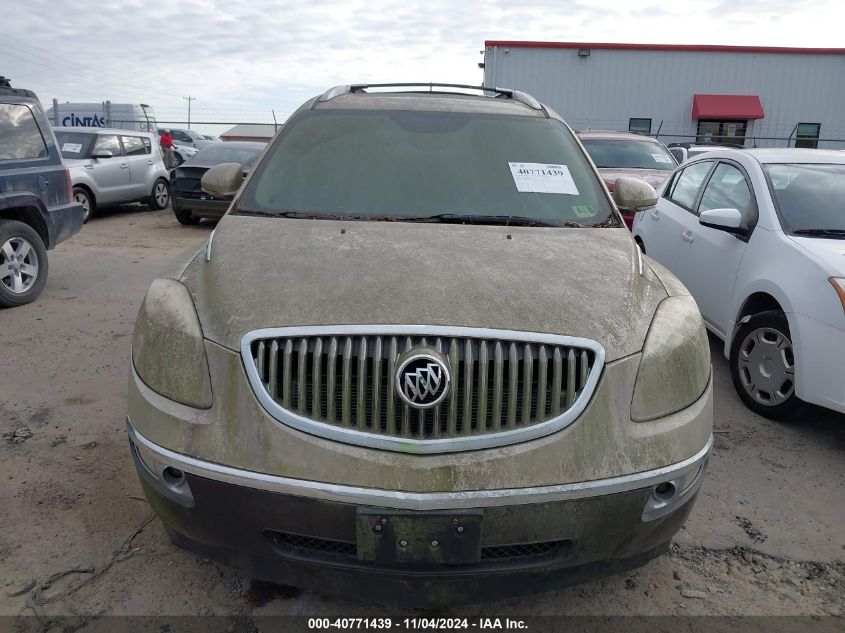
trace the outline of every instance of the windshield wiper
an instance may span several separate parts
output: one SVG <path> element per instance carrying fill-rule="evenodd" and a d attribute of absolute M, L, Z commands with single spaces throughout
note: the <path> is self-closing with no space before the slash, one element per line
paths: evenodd
<path fill-rule="evenodd" d="M 232 212 L 233 215 L 243 215 L 261 217 L 276 217 L 279 215 L 276 213 L 254 210 L 242 209 L 238 209 Z"/>
<path fill-rule="evenodd" d="M 243 209 L 239 209 L 233 214 L 266 217 L 275 217 L 299 219 L 312 219 L 350 221 L 400 221 L 404 218 L 392 216 L 368 216 L 318 212 L 302 211 L 286 211 L 272 212 L 256 210 Z"/>
<path fill-rule="evenodd" d="M 802 235 L 820 237 L 827 237 L 841 239 L 845 239 L 845 229 L 799 229 L 792 232 L 796 235 Z"/>
<path fill-rule="evenodd" d="M 286 211 L 272 212 L 244 209 L 238 209 L 232 214 L 265 217 L 276 217 L 300 219 L 314 219 L 348 221 L 422 222 L 429 222 L 463 224 L 494 225 L 530 227 L 584 228 L 602 226 L 607 224 L 587 225 L 569 220 L 555 223 L 522 216 L 498 215 L 460 214 L 445 213 L 426 216 L 400 216 L 382 215 L 372 216 L 300 211 Z"/>
<path fill-rule="evenodd" d="M 520 216 L 497 215 L 456 214 L 448 213 L 442 213 L 429 216 L 425 216 L 401 218 L 406 221 L 421 222 L 436 222 L 462 224 L 497 225 L 512 226 L 537 226 L 552 227 L 569 226 L 571 225 L 580 227 L 581 225 L 577 223 L 552 223 L 537 219 Z"/>

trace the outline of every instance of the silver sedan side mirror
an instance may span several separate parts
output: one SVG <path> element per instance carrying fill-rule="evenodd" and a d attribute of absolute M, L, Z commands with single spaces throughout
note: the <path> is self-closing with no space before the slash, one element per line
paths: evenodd
<path fill-rule="evenodd" d="M 201 188 L 207 193 L 217 198 L 231 198 L 237 193 L 244 180 L 243 167 L 237 163 L 222 163 L 211 168 L 202 176 L 201 183 Z"/>
<path fill-rule="evenodd" d="M 645 181 L 638 179 L 625 177 L 621 177 L 615 181 L 613 195 L 617 205 L 622 210 L 633 212 L 639 211 L 657 205 L 657 194 L 654 188 Z"/>
<path fill-rule="evenodd" d="M 742 226 L 742 216 L 740 211 L 734 208 L 719 208 L 702 211 L 699 215 L 699 223 L 704 226 L 711 228 L 728 232 L 733 234 L 744 235 L 747 231 Z"/>

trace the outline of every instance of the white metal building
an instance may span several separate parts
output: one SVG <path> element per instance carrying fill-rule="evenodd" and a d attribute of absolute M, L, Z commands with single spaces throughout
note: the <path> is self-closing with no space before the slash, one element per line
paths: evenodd
<path fill-rule="evenodd" d="M 486 41 L 484 59 L 484 85 L 524 90 L 558 111 L 574 129 L 632 130 L 657 135 L 665 143 L 686 141 L 736 143 L 747 146 L 845 148 L 845 49 L 821 49 L 732 46 L 624 44 L 556 42 Z"/>

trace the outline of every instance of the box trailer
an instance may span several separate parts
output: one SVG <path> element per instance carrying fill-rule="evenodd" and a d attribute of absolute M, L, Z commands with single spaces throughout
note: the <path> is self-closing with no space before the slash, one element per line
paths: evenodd
<path fill-rule="evenodd" d="M 157 133 L 157 124 L 154 111 L 149 105 L 141 103 L 113 103 L 109 100 L 98 103 L 76 103 L 70 102 L 60 103 L 54 98 L 52 107 L 48 109 L 47 115 L 53 127 L 98 127 L 126 129 Z"/>

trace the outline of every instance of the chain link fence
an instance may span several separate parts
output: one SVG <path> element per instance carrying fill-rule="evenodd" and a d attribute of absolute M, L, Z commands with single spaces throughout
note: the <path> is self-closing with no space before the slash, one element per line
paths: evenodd
<path fill-rule="evenodd" d="M 666 144 L 675 143 L 737 145 L 747 148 L 800 148 L 823 149 L 840 149 L 845 150 L 845 138 L 816 138 L 789 136 L 791 137 L 763 136 L 710 136 L 657 133 L 650 135 Z"/>

